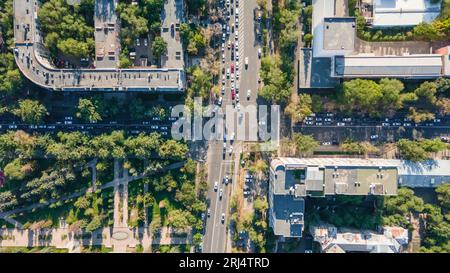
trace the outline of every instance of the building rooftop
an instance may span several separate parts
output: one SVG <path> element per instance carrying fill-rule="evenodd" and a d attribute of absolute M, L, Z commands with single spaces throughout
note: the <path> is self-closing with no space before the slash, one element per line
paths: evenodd
<path fill-rule="evenodd" d="M 343 228 L 337 228 L 328 224 L 323 224 L 316 227 L 312 227 L 312 233 L 315 241 L 320 243 L 323 252 L 330 253 L 362 252 L 367 253 L 397 253 L 401 252 L 408 242 L 408 230 L 400 227 L 383 227 L 383 234 L 370 230 L 359 230 Z"/>
<path fill-rule="evenodd" d="M 436 187 L 445 182 L 450 182 L 450 160 L 432 160 L 421 162 L 413 162 L 405 160 L 387 159 L 338 158 L 282 158 L 273 159 L 271 163 L 271 168 L 276 171 L 279 186 L 275 190 L 286 192 L 296 184 L 305 184 L 305 192 L 316 191 L 320 188 L 320 174 L 318 170 L 323 172 L 324 195 L 341 194 L 365 195 L 369 194 L 380 195 L 396 194 L 397 186 L 420 187 Z M 309 170 L 313 173 L 308 174 Z"/>
<path fill-rule="evenodd" d="M 354 77 L 403 77 L 401 78 L 414 77 L 416 78 L 421 77 L 425 78 L 432 77 L 437 77 L 443 74 L 442 68 L 443 66 L 442 56 L 438 54 L 428 54 L 426 55 L 385 56 L 361 55 L 339 56 L 335 56 L 334 74 L 335 76 Z"/>
<path fill-rule="evenodd" d="M 429 23 L 438 17 L 440 13 L 441 5 L 440 1 L 433 3 L 429 0 L 374 0 L 373 15 L 373 27 L 411 26 L 417 25 L 422 22 Z"/>
<path fill-rule="evenodd" d="M 353 17 L 330 17 L 324 18 L 323 43 L 323 48 L 326 50 L 345 50 L 352 51 L 355 49 L 356 27 L 356 19 Z"/>
<path fill-rule="evenodd" d="M 301 237 L 303 229 L 304 223 L 304 198 L 294 198 L 290 195 L 273 195 L 273 203 L 271 207 L 272 210 L 271 215 L 271 222 L 275 235 L 280 235 L 286 237 Z"/>

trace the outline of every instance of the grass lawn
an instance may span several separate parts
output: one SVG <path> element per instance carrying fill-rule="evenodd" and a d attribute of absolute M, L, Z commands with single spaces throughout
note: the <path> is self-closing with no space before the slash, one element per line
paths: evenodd
<path fill-rule="evenodd" d="M 151 216 L 152 221 L 156 218 L 161 217 L 161 219 L 163 226 L 167 226 L 168 225 L 167 221 L 168 221 L 167 217 L 169 212 L 180 207 L 180 205 L 175 202 L 172 197 L 170 193 L 166 192 L 157 192 L 159 193 L 155 193 L 155 203 L 153 204 Z M 160 208 L 159 205 L 162 200 L 163 200 L 165 204 L 165 208 Z"/>

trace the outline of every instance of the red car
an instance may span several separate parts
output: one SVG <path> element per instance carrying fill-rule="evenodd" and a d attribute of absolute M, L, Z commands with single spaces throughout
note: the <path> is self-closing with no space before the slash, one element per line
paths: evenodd
<path fill-rule="evenodd" d="M 234 73 L 234 64 L 231 64 L 231 73 Z"/>
<path fill-rule="evenodd" d="M 233 101 L 235 98 L 235 91 L 233 88 L 231 92 L 232 97 Z"/>

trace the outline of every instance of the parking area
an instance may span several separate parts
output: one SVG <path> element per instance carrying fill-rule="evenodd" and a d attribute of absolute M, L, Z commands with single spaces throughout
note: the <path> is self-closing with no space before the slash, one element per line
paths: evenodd
<path fill-rule="evenodd" d="M 113 68 L 117 67 L 120 48 L 118 18 L 116 14 L 115 7 L 117 0 L 95 0 L 95 14 L 94 18 L 95 32 L 95 66 L 98 68 Z"/>
<path fill-rule="evenodd" d="M 171 68 L 184 67 L 184 62 L 182 45 L 179 30 L 180 25 L 183 21 L 183 0 L 167 0 L 165 3 L 163 13 L 161 16 L 162 20 L 162 27 L 161 36 L 167 43 L 167 54 L 161 57 L 161 66 L 165 68 Z"/>
<path fill-rule="evenodd" d="M 399 55 L 397 56 L 408 54 L 430 54 L 431 46 L 430 42 L 416 41 L 406 41 L 384 42 L 369 42 L 356 38 L 355 43 L 355 50 L 359 53 L 372 53 L 378 56 L 387 55 Z"/>

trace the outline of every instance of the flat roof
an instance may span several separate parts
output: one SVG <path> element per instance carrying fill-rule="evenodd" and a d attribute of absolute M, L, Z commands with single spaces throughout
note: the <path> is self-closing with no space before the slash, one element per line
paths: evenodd
<path fill-rule="evenodd" d="M 356 19 L 353 17 L 329 17 L 324 19 L 324 33 L 323 48 L 326 50 L 349 50 L 353 51 L 355 49 L 356 27 Z"/>
<path fill-rule="evenodd" d="M 281 235 L 285 237 L 301 237 L 304 223 L 304 212 L 305 202 L 303 198 L 295 199 L 289 195 L 273 195 L 273 204 L 271 207 L 271 220 L 275 235 Z"/>
<path fill-rule="evenodd" d="M 368 76 L 379 77 L 388 76 L 411 77 L 436 77 L 442 75 L 442 71 L 443 65 L 442 56 L 438 54 L 428 54 L 424 55 L 385 56 L 356 55 L 348 56 L 335 56 L 335 75 L 338 76 L 351 77 Z"/>
<path fill-rule="evenodd" d="M 429 23 L 439 16 L 441 8 L 441 1 L 432 4 L 430 0 L 374 0 L 373 19 L 373 27 L 380 27 L 403 26 L 413 26 L 423 22 Z"/>

